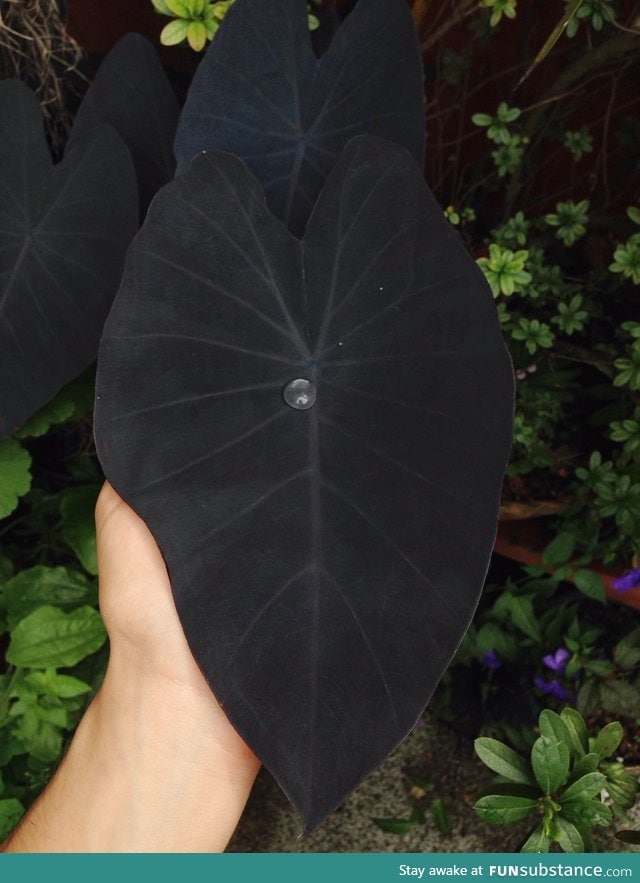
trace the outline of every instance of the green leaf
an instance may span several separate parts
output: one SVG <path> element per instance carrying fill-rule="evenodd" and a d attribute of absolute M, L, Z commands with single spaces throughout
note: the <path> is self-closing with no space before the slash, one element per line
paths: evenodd
<path fill-rule="evenodd" d="M 165 4 L 173 15 L 186 19 L 190 17 L 191 12 L 187 0 L 165 0 Z"/>
<path fill-rule="evenodd" d="M 33 672 L 24 677 L 23 684 L 34 691 L 36 695 L 47 695 L 62 698 L 73 698 L 90 692 L 93 687 L 78 679 L 68 675 L 58 674 L 55 670 L 51 669 L 45 672 Z"/>
<path fill-rule="evenodd" d="M 160 40 L 162 45 L 176 45 L 186 39 L 188 28 L 188 22 L 182 19 L 178 19 L 171 22 L 164 27 L 160 35 Z"/>
<path fill-rule="evenodd" d="M 594 750 L 598 753 L 600 758 L 602 759 L 612 756 L 619 746 L 623 736 L 623 730 L 622 725 L 616 721 L 608 724 L 600 730 L 595 741 Z"/>
<path fill-rule="evenodd" d="M 61 533 L 65 541 L 72 549 L 87 572 L 93 575 L 98 573 L 94 514 L 96 501 L 100 490 L 100 486 L 88 485 L 69 489 L 64 492 L 60 508 L 62 517 L 61 528 Z"/>
<path fill-rule="evenodd" d="M 638 789 L 629 783 L 612 782 L 607 779 L 606 788 L 607 792 L 616 806 L 625 809 L 631 808 L 635 804 Z"/>
<path fill-rule="evenodd" d="M 602 773 L 596 772 L 592 772 L 581 777 L 572 783 L 563 793 L 558 799 L 561 803 L 576 799 L 589 799 L 599 795 L 605 784 L 606 778 Z"/>
<path fill-rule="evenodd" d="M 73 417 L 80 418 L 92 411 L 95 388 L 95 369 L 92 367 L 61 389 L 51 401 L 32 416 L 14 435 L 20 439 L 39 437 L 46 433 L 52 425 L 57 425 Z"/>
<path fill-rule="evenodd" d="M 586 755 L 589 749 L 587 728 L 584 720 L 580 714 L 574 709 L 570 707 L 566 707 L 561 711 L 560 716 L 568 730 L 570 736 L 573 755 L 578 759 Z"/>
<path fill-rule="evenodd" d="M 206 42 L 207 36 L 206 28 L 203 22 L 199 21 L 192 21 L 188 23 L 187 33 L 187 37 L 189 45 L 193 50 L 199 52 L 204 48 Z"/>
<path fill-rule="evenodd" d="M 97 603 L 97 590 L 95 584 L 91 582 L 81 573 L 64 567 L 48 567 L 40 565 L 21 572 L 7 582 L 4 587 L 4 603 L 7 609 L 9 625 L 12 629 L 19 621 L 44 605 L 51 605 L 64 609 L 70 609 L 83 605 Z"/>
<path fill-rule="evenodd" d="M 606 603 L 606 592 L 604 583 L 601 577 L 592 570 L 581 569 L 575 571 L 573 577 L 576 587 L 584 594 L 589 597 L 602 603 Z"/>
<path fill-rule="evenodd" d="M 541 822 L 531 833 L 520 849 L 521 853 L 548 853 L 551 841 L 544 831 L 544 827 Z"/>
<path fill-rule="evenodd" d="M 19 498 L 27 493 L 31 486 L 31 458 L 28 452 L 14 438 L 7 438 L 0 442 L 0 519 L 6 517 L 14 511 L 18 504 Z"/>
<path fill-rule="evenodd" d="M 598 753 L 590 752 L 580 759 L 575 765 L 570 780 L 575 781 L 588 773 L 592 773 L 597 771 L 600 760 Z"/>
<path fill-rule="evenodd" d="M 16 826 L 26 810 L 19 800 L 12 798 L 0 800 L 0 842 L 7 838 Z"/>
<path fill-rule="evenodd" d="M 417 822 L 410 819 L 384 818 L 372 818 L 372 821 L 385 832 L 400 835 L 405 835 L 410 832 Z"/>
<path fill-rule="evenodd" d="M 497 740 L 485 737 L 475 739 L 474 746 L 477 755 L 489 769 L 515 782 L 529 785 L 535 783 L 529 765 L 526 760 L 510 748 Z"/>
<path fill-rule="evenodd" d="M 570 751 L 564 741 L 560 741 L 556 738 L 542 735 L 534 743 L 531 754 L 531 761 L 536 779 L 545 794 L 551 794 L 558 790 L 567 780 L 569 771 Z"/>
<path fill-rule="evenodd" d="M 607 826 L 611 824 L 613 820 L 613 815 L 610 807 L 606 805 L 599 800 L 593 799 L 578 799 L 565 802 L 563 799 L 562 806 L 561 815 L 568 820 L 581 829 L 597 826 Z"/>
<path fill-rule="evenodd" d="M 627 213 L 630 220 L 639 225 L 640 225 L 640 208 L 635 206 L 631 206 L 627 208 Z"/>
<path fill-rule="evenodd" d="M 573 745 L 569 731 L 561 716 L 552 710 L 546 709 L 541 712 L 539 719 L 539 727 L 541 734 L 564 744 L 570 753 Z"/>
<path fill-rule="evenodd" d="M 507 824 L 520 821 L 525 818 L 538 807 L 538 800 L 531 798 L 508 795 L 493 794 L 481 797 L 474 805 L 474 809 L 483 821 L 493 824 Z"/>
<path fill-rule="evenodd" d="M 106 633 L 99 613 L 91 607 L 82 607 L 67 613 L 55 607 L 45 606 L 38 609 L 19 622 L 14 629 L 6 656 L 7 661 L 12 665 L 30 668 L 72 666 L 99 649 L 106 640 Z"/>
<path fill-rule="evenodd" d="M 69 396 L 66 388 L 58 393 L 54 399 L 37 412 L 15 433 L 15 437 L 22 439 L 43 436 L 51 426 L 65 421 L 73 415 L 75 409 L 73 400 Z"/>
<path fill-rule="evenodd" d="M 563 564 L 570 560 L 574 552 L 576 539 L 574 534 L 566 532 L 562 532 L 547 546 L 543 554 L 543 560 L 545 564 L 555 566 Z"/>
<path fill-rule="evenodd" d="M 451 822 L 448 810 L 442 798 L 435 798 L 431 804 L 431 813 L 436 828 L 442 836 L 447 836 L 451 831 Z"/>
<path fill-rule="evenodd" d="M 555 834 L 554 838 L 565 852 L 584 852 L 584 842 L 580 833 L 574 824 L 560 816 L 556 816 L 555 821 Z"/>
<path fill-rule="evenodd" d="M 542 640 L 542 636 L 538 620 L 535 614 L 531 598 L 527 596 L 521 596 L 511 595 L 509 598 L 509 609 L 512 620 L 515 625 L 529 637 L 539 644 Z"/>
<path fill-rule="evenodd" d="M 169 8 L 164 0 L 152 0 L 152 3 L 155 9 L 161 14 L 169 16 L 173 14 Z"/>
<path fill-rule="evenodd" d="M 620 640 L 615 646 L 613 652 L 613 658 L 615 663 L 621 668 L 627 670 L 634 668 L 640 661 L 640 627 L 637 627 Z"/>
<path fill-rule="evenodd" d="M 619 681 L 607 681 L 601 684 L 599 693 L 600 707 L 605 710 L 618 714 L 620 709 L 624 709 L 624 713 L 629 717 L 636 718 L 640 717 L 640 692 L 631 682 Z"/>

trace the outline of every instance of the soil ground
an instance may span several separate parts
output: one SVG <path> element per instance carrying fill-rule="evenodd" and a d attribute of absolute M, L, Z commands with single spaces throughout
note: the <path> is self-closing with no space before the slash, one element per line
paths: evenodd
<path fill-rule="evenodd" d="M 480 852 L 514 852 L 522 839 L 522 828 L 489 826 L 477 817 L 472 807 L 480 789 L 491 781 L 492 775 L 474 756 L 470 740 L 460 738 L 435 720 L 427 718 L 383 764 L 312 834 L 300 838 L 301 824 L 296 814 L 271 776 L 265 771 L 261 772 L 243 818 L 229 847 L 229 852 Z M 408 818 L 417 803 L 424 810 L 426 822 L 416 824 L 403 836 L 383 831 L 372 818 Z M 439 798 L 443 801 L 449 825 L 447 834 L 439 831 L 430 809 L 432 802 Z M 421 793 L 412 782 L 416 777 L 424 787 Z"/>

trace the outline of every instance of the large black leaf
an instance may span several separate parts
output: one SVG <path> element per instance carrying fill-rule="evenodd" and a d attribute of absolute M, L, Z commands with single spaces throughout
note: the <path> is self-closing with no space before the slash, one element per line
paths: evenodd
<path fill-rule="evenodd" d="M 179 171 L 184 171 L 193 157 L 204 148 L 226 149 L 244 159 L 264 188 L 270 208 L 296 235 L 301 235 L 326 177 L 349 138 L 362 133 L 374 134 L 404 145 L 422 166 L 425 132 L 421 55 L 412 19 L 404 0 L 361 0 L 337 32 L 328 51 L 318 60 L 311 49 L 305 0 L 236 0 L 194 77 L 178 127 L 176 150 Z"/>
<path fill-rule="evenodd" d="M 135 164 L 143 216 L 156 191 L 174 176 L 175 168 L 173 144 L 179 114 L 179 106 L 155 49 L 144 37 L 134 33 L 124 36 L 105 57 L 88 92 L 81 103 L 74 125 L 70 143 L 98 124 L 107 123 L 113 126 L 120 135 L 131 152 Z"/>
<path fill-rule="evenodd" d="M 489 287 L 428 190 L 406 150 L 374 137 L 362 136 L 349 143 L 322 193 L 301 244 L 267 210 L 260 186 L 237 157 L 209 152 L 159 194 L 129 253 L 123 281 L 100 346 L 95 433 L 105 475 L 151 527 L 167 562 L 177 607 L 193 654 L 236 728 L 275 775 L 311 830 L 408 733 L 423 709 L 471 619 L 484 578 L 495 533 L 501 479 L 510 446 L 514 380 Z M 316 384 L 317 402 L 305 411 L 286 405 L 282 390 L 298 377 Z"/>
<path fill-rule="evenodd" d="M 19 81 L 9 80 L 0 85 L 0 438 L 16 429 L 63 386 L 95 360 L 102 327 L 120 279 L 125 252 L 137 228 L 138 193 L 130 155 L 118 135 L 105 125 L 77 137 L 60 164 L 54 167 L 45 137 L 39 105 L 33 93 Z"/>

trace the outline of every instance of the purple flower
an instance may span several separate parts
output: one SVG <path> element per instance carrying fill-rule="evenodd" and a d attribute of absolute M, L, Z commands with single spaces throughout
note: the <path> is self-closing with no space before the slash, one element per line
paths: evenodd
<path fill-rule="evenodd" d="M 567 701 L 571 699 L 571 695 L 567 689 L 556 679 L 549 681 L 547 681 L 540 677 L 535 677 L 534 682 L 535 686 L 545 695 L 551 696 L 561 701 Z"/>
<path fill-rule="evenodd" d="M 619 592 L 626 592 L 635 588 L 640 587 L 640 568 L 636 568 L 629 571 L 621 577 L 612 580 L 612 587 Z"/>
<path fill-rule="evenodd" d="M 490 650 L 485 653 L 483 657 L 482 662 L 486 667 L 492 670 L 496 670 L 502 666 L 502 662 L 498 655 L 496 651 Z"/>
<path fill-rule="evenodd" d="M 570 653 L 565 647 L 561 647 L 553 654 L 545 655 L 542 660 L 543 664 L 553 671 L 563 675 L 571 655 Z"/>

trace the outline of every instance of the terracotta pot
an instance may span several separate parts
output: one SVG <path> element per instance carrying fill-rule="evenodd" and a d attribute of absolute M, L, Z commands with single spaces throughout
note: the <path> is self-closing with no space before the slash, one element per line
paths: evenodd
<path fill-rule="evenodd" d="M 547 573 L 552 573 L 558 568 L 543 564 L 542 555 L 551 538 L 539 520 L 531 518 L 518 520 L 501 518 L 494 547 L 495 553 L 527 566 L 544 566 Z M 602 578 L 609 599 L 640 611 L 640 587 L 623 593 L 613 589 L 612 580 L 621 577 L 621 573 L 609 570 L 603 565 L 596 562 L 589 567 Z"/>

